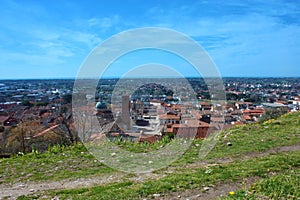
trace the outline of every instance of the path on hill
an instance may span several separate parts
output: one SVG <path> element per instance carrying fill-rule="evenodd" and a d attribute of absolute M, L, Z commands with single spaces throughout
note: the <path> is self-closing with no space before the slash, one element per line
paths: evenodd
<path fill-rule="evenodd" d="M 95 177 L 83 178 L 71 179 L 67 179 L 58 181 L 36 182 L 31 182 L 23 183 L 25 182 L 16 183 L 8 185 L 0 185 L 0 199 L 3 199 L 5 196 L 5 199 L 13 200 L 22 195 L 28 195 L 36 193 L 40 191 L 55 190 L 73 189 L 78 188 L 86 188 L 91 187 L 97 185 L 102 185 L 112 183 L 124 182 L 123 177 L 131 181 L 138 182 L 143 182 L 147 180 L 154 179 L 158 179 L 162 177 L 161 175 L 149 173 L 147 174 L 140 174 L 129 178 L 124 176 L 128 175 L 120 172 L 114 172 L 116 173 L 105 174 Z"/>
<path fill-rule="evenodd" d="M 8 199 L 16 199 L 18 196 L 25 195 L 33 194 L 38 191 L 41 191 L 57 189 L 71 189 L 80 187 L 84 188 L 85 187 L 90 187 L 94 185 L 99 185 L 114 182 L 116 182 L 120 181 L 123 175 L 119 174 L 113 174 L 109 175 L 104 175 L 100 177 L 83 178 L 75 179 L 68 179 L 59 181 L 37 182 L 30 182 L 26 183 L 22 182 L 18 183 L 15 183 L 11 185 L 5 185 L 1 187 L 2 192 L 0 194 L 0 198 L 9 197 Z"/>
<path fill-rule="evenodd" d="M 126 177 L 125 178 L 126 174 L 121 172 L 101 175 L 101 176 L 85 178 L 69 179 L 58 181 L 36 182 L 25 182 L 15 183 L 7 185 L 3 184 L 0 185 L 1 191 L 0 195 L 0 199 L 7 197 L 6 199 L 15 199 L 19 196 L 24 195 L 28 195 L 36 193 L 40 191 L 55 190 L 71 189 L 80 188 L 84 188 L 116 182 L 123 182 L 125 179 L 136 182 L 144 182 L 151 179 L 159 179 L 163 177 L 172 172 L 172 170 L 176 170 L 176 167 L 169 167 L 164 174 L 152 174 L 154 173 L 136 175 L 130 178 Z M 178 196 L 182 197 L 186 197 L 186 199 L 210 199 L 214 197 L 219 197 L 223 195 L 227 195 L 229 191 L 234 191 L 241 188 L 242 184 L 240 181 L 232 183 L 224 184 L 211 188 L 208 192 L 203 193 L 199 190 L 192 190 L 186 191 L 180 194 L 178 193 L 172 193 L 166 196 L 166 198 L 160 196 L 160 199 L 179 199 Z M 268 150 L 264 152 L 253 152 L 242 155 L 242 159 L 245 160 L 250 159 L 255 157 L 259 157 L 266 156 L 272 153 L 284 152 L 293 151 L 300 151 L 300 145 L 293 145 L 291 146 L 286 146 L 273 148 Z M 188 168 L 195 168 L 209 165 L 210 164 L 204 161 L 187 165 Z M 229 163 L 235 160 L 231 158 L 225 158 L 223 159 L 216 159 L 215 162 L 221 164 Z M 254 183 L 258 179 L 257 177 L 254 177 L 242 180 L 247 185 Z"/>

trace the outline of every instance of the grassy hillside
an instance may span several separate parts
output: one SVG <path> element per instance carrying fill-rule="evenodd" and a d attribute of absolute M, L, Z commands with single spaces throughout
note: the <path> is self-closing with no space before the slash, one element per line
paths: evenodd
<path fill-rule="evenodd" d="M 24 184 L 25 190 L 20 192 L 14 196 L 23 195 L 17 199 L 47 199 L 55 197 L 63 199 L 177 199 L 185 197 L 191 199 L 208 199 L 214 197 L 219 197 L 231 199 L 276 199 L 280 198 L 287 199 L 300 199 L 299 184 L 300 150 L 300 112 L 285 115 L 275 120 L 270 120 L 263 123 L 238 126 L 224 131 L 219 135 L 217 144 L 205 159 L 199 159 L 199 150 L 203 141 L 199 140 L 194 141 L 190 149 L 179 159 L 170 166 L 156 171 L 150 174 L 125 174 L 114 170 L 104 165 L 88 153 L 83 145 L 79 144 L 69 147 L 53 147 L 44 153 L 34 152 L 24 155 L 0 160 L 0 183 L 3 191 L 19 184 Z M 169 141 L 165 140 L 152 145 L 146 144 L 118 143 L 123 147 L 135 152 L 148 151 L 162 147 Z M 45 189 L 36 187 L 45 183 L 49 185 L 57 183 L 59 184 Z M 63 182 L 75 183 L 69 187 L 58 186 Z M 26 184 L 39 189 L 28 191 Z M 79 180 L 87 182 L 86 186 L 76 184 Z M 233 146 L 227 146 L 228 141 Z M 95 179 L 105 181 L 90 181 Z"/>

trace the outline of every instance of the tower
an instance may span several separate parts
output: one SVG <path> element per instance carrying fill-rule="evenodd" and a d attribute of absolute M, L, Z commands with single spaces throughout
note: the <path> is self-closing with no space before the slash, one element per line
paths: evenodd
<path fill-rule="evenodd" d="M 121 114 L 122 123 L 124 130 L 131 130 L 131 126 L 130 111 L 130 103 L 129 96 L 122 96 L 122 116 Z"/>

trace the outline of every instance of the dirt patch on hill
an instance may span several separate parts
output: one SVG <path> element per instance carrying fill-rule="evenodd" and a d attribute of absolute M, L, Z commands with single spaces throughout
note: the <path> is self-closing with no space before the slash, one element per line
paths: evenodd
<path fill-rule="evenodd" d="M 24 195 L 28 195 L 33 194 L 39 191 L 53 190 L 58 189 L 60 190 L 65 189 L 69 189 L 91 187 L 91 186 L 105 184 L 114 182 L 118 182 L 122 181 L 122 177 L 125 175 L 119 174 L 111 174 L 109 175 L 104 175 L 100 177 L 83 178 L 75 179 L 68 179 L 60 181 L 42 182 L 15 183 L 10 185 L 2 185 L 1 188 L 0 199 L 7 197 L 7 199 L 15 199 L 19 196 Z"/>
<path fill-rule="evenodd" d="M 227 196 L 230 191 L 235 191 L 239 189 L 246 188 L 255 183 L 258 179 L 259 181 L 259 177 L 250 177 L 236 182 L 233 182 L 221 184 L 210 186 L 203 186 L 205 187 L 199 189 L 195 189 L 179 192 L 175 192 L 162 197 L 159 199 L 166 200 L 176 200 L 183 199 L 196 200 L 200 200 L 217 199 L 221 197 Z"/>

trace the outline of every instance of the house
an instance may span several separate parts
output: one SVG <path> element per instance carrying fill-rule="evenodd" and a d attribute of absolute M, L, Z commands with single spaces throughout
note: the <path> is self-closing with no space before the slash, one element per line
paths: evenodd
<path fill-rule="evenodd" d="M 249 102 L 236 102 L 235 107 L 236 105 L 236 109 L 240 110 L 241 109 L 249 109 L 249 107 L 253 106 L 253 103 Z"/>
<path fill-rule="evenodd" d="M 254 109 L 252 110 L 243 110 L 243 118 L 247 121 L 256 121 L 258 117 L 259 118 L 263 116 L 262 115 L 266 112 L 262 109 Z"/>
<path fill-rule="evenodd" d="M 200 102 L 200 110 L 203 110 L 201 111 L 206 110 L 211 110 L 212 105 L 210 103 L 206 102 Z"/>
<path fill-rule="evenodd" d="M 8 121 L 10 117 L 8 116 L 0 116 L 0 126 L 5 126 L 5 125 Z"/>
<path fill-rule="evenodd" d="M 192 119 L 194 120 L 186 120 L 184 124 L 173 124 L 168 130 L 168 131 L 172 131 L 173 134 L 179 137 L 188 138 L 205 138 L 207 135 L 209 131 L 209 128 L 211 128 L 210 124 L 207 123 L 202 121 L 196 120 Z"/>
<path fill-rule="evenodd" d="M 6 102 L 4 103 L 0 103 L 0 109 L 9 109 L 17 106 L 18 104 L 15 102 Z"/>
<path fill-rule="evenodd" d="M 179 124 L 181 119 L 181 116 L 176 113 L 172 111 L 170 111 L 165 114 L 163 114 L 159 115 L 160 123 L 161 124 L 166 124 L 170 123 L 175 124 Z"/>

